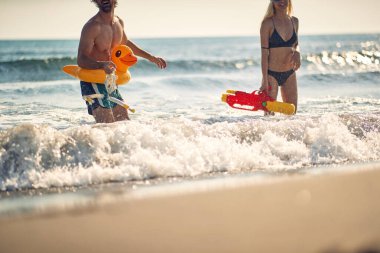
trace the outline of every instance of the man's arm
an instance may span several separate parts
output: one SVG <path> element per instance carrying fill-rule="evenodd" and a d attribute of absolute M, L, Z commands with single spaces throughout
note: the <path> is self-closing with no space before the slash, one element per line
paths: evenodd
<path fill-rule="evenodd" d="M 130 40 L 127 40 L 126 45 L 131 48 L 135 55 L 142 57 L 148 60 L 153 63 L 155 63 L 158 67 L 162 69 L 166 68 L 167 65 L 165 60 L 159 57 L 152 56 L 152 55 L 145 51 L 140 48 Z"/>
<path fill-rule="evenodd" d="M 119 20 L 123 28 L 123 38 L 122 43 L 130 47 L 134 54 L 138 56 L 146 59 L 151 62 L 156 64 L 159 68 L 163 69 L 167 66 L 166 62 L 163 58 L 157 57 L 154 56 L 145 51 L 137 46 L 137 45 L 127 38 L 127 37 L 124 30 L 124 23 L 119 17 Z"/>
<path fill-rule="evenodd" d="M 93 24 L 87 23 L 83 28 L 79 45 L 78 51 L 77 62 L 80 67 L 87 69 L 104 69 L 107 74 L 112 73 L 115 69 L 115 65 L 110 61 L 96 61 L 90 57 L 91 53 L 94 48 L 95 44 L 95 39 L 100 31 L 100 27 Z"/>

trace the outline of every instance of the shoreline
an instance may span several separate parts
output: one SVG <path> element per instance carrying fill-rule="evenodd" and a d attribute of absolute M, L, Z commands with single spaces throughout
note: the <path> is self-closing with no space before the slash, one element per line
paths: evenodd
<path fill-rule="evenodd" d="M 244 178 L 231 180 L 215 179 L 179 185 L 155 186 L 129 191 L 115 198 L 105 196 L 95 204 L 49 212 L 4 218 L 0 218 L 0 252 L 354 252 L 368 248 L 380 250 L 380 203 L 378 199 L 380 192 L 380 164 L 357 165 L 327 172 L 292 176 L 259 182 L 253 178 Z"/>
<path fill-rule="evenodd" d="M 315 176 L 334 173 L 346 173 L 352 171 L 357 171 L 358 167 L 368 169 L 375 167 L 380 167 L 380 161 L 378 162 L 369 162 L 358 164 L 353 163 L 341 165 L 326 165 L 309 168 L 302 168 L 278 172 L 272 171 L 237 172 L 226 175 L 223 173 L 214 173 L 201 175 L 193 177 L 175 178 L 177 177 L 162 179 L 162 178 L 140 181 L 134 181 L 114 182 L 76 187 L 72 186 L 45 188 L 38 188 L 24 189 L 13 191 L 0 192 L 0 220 L 10 218 L 31 216 L 49 213 L 60 213 L 76 209 L 88 208 L 90 206 L 99 206 L 113 202 L 122 201 L 129 199 L 149 197 L 154 197 L 183 194 L 194 192 L 208 191 L 218 189 L 225 189 L 239 187 L 246 185 L 250 185 L 271 184 L 303 176 Z"/>

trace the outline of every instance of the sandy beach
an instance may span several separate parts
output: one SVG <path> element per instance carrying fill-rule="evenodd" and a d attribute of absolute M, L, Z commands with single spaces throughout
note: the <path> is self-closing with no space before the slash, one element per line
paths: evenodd
<path fill-rule="evenodd" d="M 215 179 L 214 183 L 196 182 L 189 189 L 175 185 L 151 187 L 147 190 L 133 191 L 120 200 L 91 206 L 22 216 L 2 218 L 0 222 L 0 252 L 183 252 L 362 252 L 366 249 L 379 250 L 380 234 L 380 183 L 380 169 L 378 165 L 366 165 L 361 168 L 342 170 L 314 175 L 299 175 L 259 182 L 253 179 L 235 179 L 232 183 L 222 179 Z"/>

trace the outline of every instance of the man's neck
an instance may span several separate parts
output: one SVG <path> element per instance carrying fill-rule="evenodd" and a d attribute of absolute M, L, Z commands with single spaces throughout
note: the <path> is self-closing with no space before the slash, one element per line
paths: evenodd
<path fill-rule="evenodd" d="M 112 24 L 114 20 L 114 10 L 111 10 L 111 11 L 107 13 L 102 11 L 100 11 L 98 12 L 98 16 L 103 20 L 101 21 L 105 21 L 103 22 L 107 24 Z"/>

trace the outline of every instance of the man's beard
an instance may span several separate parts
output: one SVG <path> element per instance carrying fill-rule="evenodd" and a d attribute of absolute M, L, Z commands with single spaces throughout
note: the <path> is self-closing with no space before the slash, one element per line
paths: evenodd
<path fill-rule="evenodd" d="M 109 1 L 104 1 L 105 2 L 104 4 L 103 1 L 102 2 L 102 3 L 98 3 L 98 8 L 102 11 L 106 13 L 107 13 L 111 12 L 113 7 L 111 2 Z"/>

